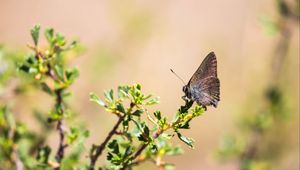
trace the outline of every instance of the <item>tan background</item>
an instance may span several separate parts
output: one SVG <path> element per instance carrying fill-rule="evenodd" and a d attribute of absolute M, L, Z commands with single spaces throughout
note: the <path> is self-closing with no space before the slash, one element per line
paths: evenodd
<path fill-rule="evenodd" d="M 161 109 L 163 113 L 171 115 L 182 102 L 182 83 L 168 70 L 172 68 L 187 82 L 207 53 L 213 50 L 216 54 L 218 59 L 218 72 L 221 82 L 221 101 L 217 109 L 211 108 L 203 116 L 192 122 L 192 130 L 183 133 L 188 136 L 193 137 L 196 141 L 194 151 L 184 145 L 185 155 L 167 159 L 177 164 L 177 169 L 205 170 L 236 169 L 235 163 L 220 164 L 214 159 L 213 154 L 222 135 L 234 131 L 238 113 L 244 113 L 245 107 L 250 105 L 255 107 L 255 97 L 262 98 L 262 91 L 269 79 L 270 61 L 275 46 L 278 40 L 278 35 L 272 35 L 265 30 L 259 19 L 266 16 L 276 21 L 277 17 L 275 3 L 270 0 L 263 1 L 255 0 L 200 1 L 196 0 L 184 1 L 180 0 L 150 1 L 119 0 L 105 1 L 53 0 L 49 1 L 29 0 L 25 1 L 17 0 L 0 0 L 0 42 L 25 49 L 25 44 L 30 43 L 29 29 L 38 22 L 43 28 L 52 27 L 66 35 L 68 39 L 79 38 L 86 50 L 83 55 L 75 59 L 72 64 L 80 69 L 80 78 L 72 88 L 76 92 L 70 102 L 90 129 L 92 137 L 87 143 L 97 142 L 101 140 L 115 120 L 96 105 L 88 101 L 88 94 L 92 91 L 101 94 L 103 90 L 123 84 L 141 83 L 144 90 L 161 96 L 161 104 L 151 109 Z M 299 25 L 295 24 L 286 70 L 287 78 L 287 88 L 290 95 L 291 106 L 296 115 L 291 126 L 291 149 L 280 164 L 284 167 L 288 165 L 296 168 L 299 163 L 299 157 L 297 153 L 299 145 Z M 31 108 L 48 105 L 42 100 L 52 100 L 46 95 L 41 94 L 38 101 L 34 97 L 25 100 L 31 101 Z M 16 107 L 24 101 L 19 101 L 15 103 Z M 18 113 L 22 119 L 23 113 Z M 22 108 L 17 111 L 22 112 Z"/>

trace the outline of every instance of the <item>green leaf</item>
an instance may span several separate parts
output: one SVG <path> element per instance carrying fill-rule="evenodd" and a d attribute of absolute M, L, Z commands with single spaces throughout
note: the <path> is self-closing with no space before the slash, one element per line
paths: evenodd
<path fill-rule="evenodd" d="M 53 120 L 61 120 L 63 116 L 61 110 L 57 105 L 54 110 L 50 111 L 50 119 Z"/>
<path fill-rule="evenodd" d="M 66 42 L 64 37 L 61 33 L 57 33 L 56 36 L 56 43 L 60 46 L 64 46 Z"/>
<path fill-rule="evenodd" d="M 148 141 L 147 138 L 144 137 L 143 134 L 139 134 L 138 136 L 138 140 L 143 142 L 147 142 Z"/>
<path fill-rule="evenodd" d="M 52 44 L 54 40 L 54 29 L 52 28 L 47 28 L 45 31 L 45 36 L 47 40 L 50 44 Z"/>
<path fill-rule="evenodd" d="M 124 154 L 124 158 L 125 158 L 129 156 L 133 153 L 133 147 L 132 146 L 128 146 L 128 148 L 127 146 Z"/>
<path fill-rule="evenodd" d="M 90 136 L 90 132 L 87 130 L 85 130 L 82 134 L 82 135 L 84 138 L 88 138 Z"/>
<path fill-rule="evenodd" d="M 177 128 L 184 129 L 189 129 L 190 128 L 189 123 L 192 119 L 188 119 L 190 120 L 187 120 L 181 123 L 177 126 Z"/>
<path fill-rule="evenodd" d="M 106 106 L 104 102 L 95 94 L 94 93 L 90 93 L 90 101 L 94 102 L 103 107 L 105 107 Z"/>
<path fill-rule="evenodd" d="M 124 113 L 126 112 L 124 107 L 123 104 L 119 103 L 117 103 L 116 106 L 116 108 L 119 112 Z"/>
<path fill-rule="evenodd" d="M 139 92 L 141 89 L 141 85 L 140 84 L 136 84 L 135 86 L 137 90 L 138 88 Z"/>
<path fill-rule="evenodd" d="M 179 139 L 185 143 L 190 147 L 193 148 L 193 143 L 194 143 L 193 139 L 186 137 L 182 135 L 180 134 L 182 133 L 176 132 Z"/>
<path fill-rule="evenodd" d="M 107 160 L 111 161 L 113 158 L 113 154 L 109 153 L 107 153 Z"/>
<path fill-rule="evenodd" d="M 118 89 L 118 97 L 121 98 L 128 98 L 129 94 L 130 87 L 128 86 L 119 86 Z"/>
<path fill-rule="evenodd" d="M 68 70 L 65 72 L 67 80 L 71 83 L 73 83 L 76 77 L 77 78 L 79 74 L 79 73 L 78 69 L 75 68 L 71 70 Z"/>
<path fill-rule="evenodd" d="M 196 105 L 194 109 L 192 109 L 192 113 L 193 117 L 197 117 L 201 115 L 205 112 L 205 109 L 203 107 Z"/>
<path fill-rule="evenodd" d="M 152 105 L 160 103 L 159 102 L 159 97 L 154 97 L 156 98 L 151 98 L 150 100 L 145 103 L 145 105 Z"/>
<path fill-rule="evenodd" d="M 113 100 L 113 90 L 111 89 L 109 90 L 104 92 L 104 94 L 106 98 L 109 102 L 112 102 Z"/>
<path fill-rule="evenodd" d="M 113 141 L 108 144 L 108 148 L 112 150 L 112 153 L 117 154 L 119 154 L 119 147 L 118 143 L 116 139 L 113 140 Z"/>
<path fill-rule="evenodd" d="M 139 115 L 140 117 L 143 112 L 144 114 L 144 110 L 142 109 L 139 109 L 135 110 L 132 114 L 132 115 L 137 116 L 139 117 Z"/>
<path fill-rule="evenodd" d="M 37 46 L 39 37 L 40 25 L 35 25 L 31 30 L 31 35 L 34 42 L 35 46 Z"/>
<path fill-rule="evenodd" d="M 145 123 L 143 123 L 140 125 L 143 131 L 143 132 L 139 134 L 138 138 L 139 140 L 144 142 L 148 142 L 149 138 L 150 131 L 148 127 Z"/>
<path fill-rule="evenodd" d="M 143 99 L 146 100 L 152 97 L 152 95 L 147 95 L 146 97 L 145 95 Z"/>
<path fill-rule="evenodd" d="M 161 118 L 161 112 L 160 111 L 156 111 L 155 110 L 154 115 L 158 120 L 161 120 L 162 116 Z"/>
<path fill-rule="evenodd" d="M 42 82 L 41 85 L 42 90 L 50 95 L 53 95 L 53 92 L 49 86 L 44 82 Z"/>
<path fill-rule="evenodd" d="M 29 73 L 30 67 L 26 65 L 21 65 L 19 68 L 20 70 L 26 72 L 24 73 Z"/>
<path fill-rule="evenodd" d="M 75 141 L 76 141 L 79 135 L 79 129 L 75 128 L 71 128 L 70 131 L 67 136 L 67 143 L 69 144 L 73 144 L 74 142 Z"/>
<path fill-rule="evenodd" d="M 125 130 L 126 129 L 127 131 L 128 127 L 130 118 L 127 118 L 130 116 L 128 116 L 123 120 L 122 124 Z"/>
<path fill-rule="evenodd" d="M 164 117 L 162 118 L 158 121 L 159 127 L 163 128 L 168 125 L 167 119 L 168 118 Z"/>
<path fill-rule="evenodd" d="M 27 63 L 31 65 L 37 63 L 37 59 L 33 56 L 35 55 L 30 55 L 26 60 Z"/>
<path fill-rule="evenodd" d="M 155 143 L 151 142 L 150 145 L 151 152 L 155 154 L 156 152 L 157 154 L 158 149 L 157 145 Z"/>
<path fill-rule="evenodd" d="M 47 166 L 49 158 L 51 152 L 51 148 L 48 146 L 43 147 L 38 149 L 38 154 L 36 159 L 41 163 L 45 165 L 43 166 Z"/>
<path fill-rule="evenodd" d="M 60 65 L 56 64 L 54 67 L 54 71 L 55 69 L 56 74 L 62 82 L 63 80 L 64 82 L 64 69 L 62 65 Z"/>
<path fill-rule="evenodd" d="M 183 154 L 183 152 L 182 148 L 178 147 L 180 146 L 176 146 L 172 148 L 171 147 L 168 151 L 167 149 L 166 155 L 174 156 Z"/>
<path fill-rule="evenodd" d="M 149 136 L 150 132 L 148 126 L 144 125 L 144 129 L 143 130 L 146 135 Z"/>
<path fill-rule="evenodd" d="M 34 74 L 38 73 L 38 69 L 33 67 L 31 67 L 30 66 L 29 73 Z"/>

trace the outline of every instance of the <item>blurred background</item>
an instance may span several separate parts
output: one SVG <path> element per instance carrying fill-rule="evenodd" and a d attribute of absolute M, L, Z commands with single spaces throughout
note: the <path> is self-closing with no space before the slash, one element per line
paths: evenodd
<path fill-rule="evenodd" d="M 188 169 L 233 170 L 239 167 L 236 160 L 221 162 L 216 159 L 216 153 L 225 134 L 240 133 L 240 118 L 253 115 L 265 107 L 264 102 L 265 91 L 274 84 L 280 86 L 287 115 L 284 119 L 284 123 L 280 122 L 281 131 L 273 133 L 276 140 L 285 147 L 276 160 L 277 169 L 299 169 L 299 1 L 288 0 L 287 3 L 292 10 L 293 14 L 283 14 L 278 1 L 270 0 L 260 0 L 194 1 L 180 1 L 176 0 L 156 1 L 119 0 L 101 1 L 92 0 L 88 1 L 66 0 L 39 1 L 35 0 L 20 1 L 16 0 L 0 0 L 0 44 L 22 51 L 29 51 L 25 45 L 32 42 L 29 31 L 34 24 L 40 24 L 42 28 L 51 27 L 64 34 L 69 39 L 79 39 L 84 49 L 82 54 L 71 61 L 71 65 L 78 67 L 81 75 L 72 87 L 73 95 L 70 99 L 70 105 L 91 132 L 91 138 L 87 140 L 88 145 L 101 141 L 116 120 L 90 101 L 88 96 L 89 92 L 94 92 L 100 95 L 105 89 L 114 88 L 121 84 L 141 83 L 145 92 L 160 96 L 161 103 L 149 109 L 159 109 L 165 114 L 172 116 L 183 102 L 181 98 L 183 84 L 170 71 L 170 67 L 187 82 L 207 54 L 213 50 L 217 56 L 218 64 L 218 73 L 221 83 L 221 100 L 217 109 L 210 107 L 204 115 L 193 121 L 191 125 L 192 129 L 183 133 L 195 139 L 195 149 L 190 149 L 176 139 L 176 142 L 182 145 L 185 151 L 184 155 L 166 158 L 170 162 L 175 163 L 177 169 Z M 34 108 L 46 112 L 52 105 L 52 98 L 43 93 L 30 93 L 16 99 L 8 95 L 9 88 L 1 89 L 1 98 L 10 102 L 16 117 L 24 122 L 29 122 L 29 126 L 34 129 L 35 125 L 29 116 Z M 276 151 L 276 147 L 267 151 L 271 154 Z M 148 164 L 144 168 L 152 169 L 154 165 Z M 58 134 L 53 133 L 54 138 Z"/>

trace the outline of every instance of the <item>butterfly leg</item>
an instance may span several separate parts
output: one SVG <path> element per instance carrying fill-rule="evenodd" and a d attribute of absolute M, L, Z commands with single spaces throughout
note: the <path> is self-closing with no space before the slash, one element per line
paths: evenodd
<path fill-rule="evenodd" d="M 186 102 L 188 102 L 190 99 L 185 95 L 181 97 L 183 98 L 182 99 Z"/>

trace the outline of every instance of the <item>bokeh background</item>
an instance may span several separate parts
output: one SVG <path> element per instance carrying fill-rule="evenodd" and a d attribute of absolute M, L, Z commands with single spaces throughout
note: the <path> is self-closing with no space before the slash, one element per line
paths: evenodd
<path fill-rule="evenodd" d="M 187 82 L 207 54 L 212 50 L 216 53 L 218 61 L 218 73 L 221 83 L 221 101 L 217 109 L 211 107 L 204 115 L 192 122 L 192 129 L 183 133 L 196 140 L 194 150 L 190 149 L 179 142 L 185 150 L 185 155 L 166 159 L 176 165 L 177 169 L 188 169 L 233 170 L 238 168 L 237 162 L 232 161 L 221 163 L 216 160 L 214 154 L 223 135 L 237 131 L 237 120 L 244 114 L 251 114 L 258 108 L 265 89 L 272 80 L 272 59 L 276 53 L 281 36 L 278 32 L 278 28 L 272 27 L 272 22 L 277 23 L 282 21 L 278 12 L 276 1 L 270 0 L 254 0 L 200 1 L 194 0 L 190 1 L 168 0 L 164 1 L 110 0 L 97 1 L 61 0 L 42 1 L 32 0 L 23 1 L 15 0 L 0 0 L 0 43 L 26 51 L 26 44 L 33 42 L 28 32 L 34 24 L 39 23 L 42 28 L 51 27 L 64 34 L 69 39 L 75 38 L 79 39 L 84 49 L 81 55 L 72 60 L 71 65 L 78 67 L 80 72 L 80 77 L 72 87 L 74 94 L 70 100 L 70 104 L 91 132 L 91 138 L 86 142 L 90 144 L 99 142 L 106 135 L 115 119 L 93 103 L 88 100 L 88 94 L 93 91 L 100 95 L 103 91 L 121 84 L 141 83 L 146 92 L 160 96 L 161 103 L 151 109 L 161 109 L 164 114 L 171 116 L 182 103 L 182 84 L 170 71 L 171 67 Z M 288 50 L 282 69 L 285 99 L 291 115 L 285 126 L 286 130 L 284 138 L 278 136 L 278 140 L 288 146 L 278 162 L 279 169 L 299 169 L 299 21 L 287 21 L 291 34 Z M 52 105 L 50 97 L 42 93 L 29 94 L 21 98 L 13 99 L 12 105 L 17 118 L 25 122 L 33 122 L 30 118 L 31 110 L 36 109 L 47 111 Z M 154 168 L 150 164 L 142 168 Z M 290 4 L 296 6 L 295 2 L 291 0 Z M 29 124 L 34 129 L 34 123 Z M 48 140 L 56 145 L 54 140 Z M 53 138 L 57 137 L 54 132 Z"/>

